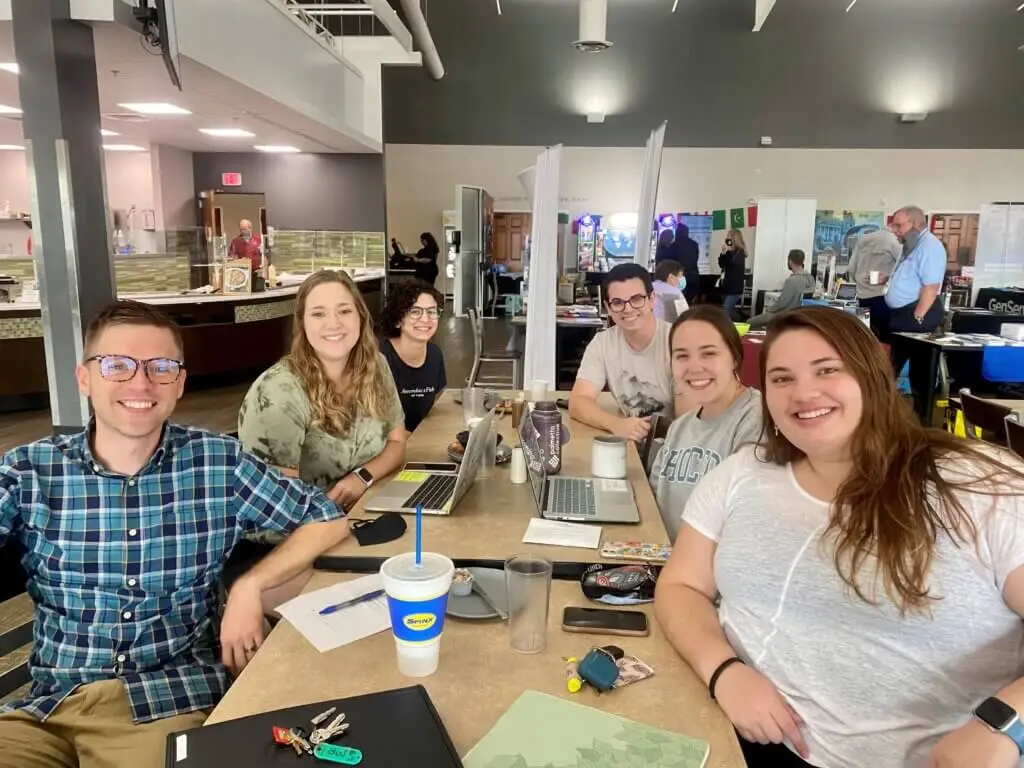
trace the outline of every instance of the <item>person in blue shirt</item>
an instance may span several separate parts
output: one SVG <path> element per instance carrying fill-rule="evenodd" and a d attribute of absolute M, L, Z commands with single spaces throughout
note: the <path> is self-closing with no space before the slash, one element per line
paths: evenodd
<path fill-rule="evenodd" d="M 944 317 L 944 308 L 939 296 L 945 276 L 947 257 L 945 246 L 928 230 L 926 216 L 920 207 L 908 206 L 895 211 L 889 226 L 903 245 L 903 252 L 886 284 L 885 301 L 890 310 L 889 328 L 894 374 L 899 375 L 905 363 L 910 359 L 910 384 L 916 398 L 923 395 L 925 387 L 934 387 L 934 382 L 928 382 L 924 367 L 911 359 L 912 346 L 904 338 L 893 334 L 901 332 L 931 332 L 940 326 Z"/>
<path fill-rule="evenodd" d="M 86 431 L 44 439 L 9 451 L 0 462 L 0 543 L 18 547 L 35 611 L 30 690 L 25 698 L 0 707 L 0 767 L 49 766 L 56 768 L 163 765 L 167 734 L 200 725 L 227 689 L 229 672 L 237 674 L 258 650 L 264 635 L 264 614 L 302 589 L 315 558 L 350 535 L 344 513 L 318 489 L 282 475 L 243 450 L 236 439 L 168 422 L 184 388 L 185 374 L 181 334 L 173 322 L 153 306 L 122 300 L 101 311 L 86 330 L 83 359 L 76 372 L 79 389 L 95 412 Z M 219 585 L 225 560 L 242 535 L 257 528 L 290 535 L 281 545 L 233 584 L 219 622 Z"/>

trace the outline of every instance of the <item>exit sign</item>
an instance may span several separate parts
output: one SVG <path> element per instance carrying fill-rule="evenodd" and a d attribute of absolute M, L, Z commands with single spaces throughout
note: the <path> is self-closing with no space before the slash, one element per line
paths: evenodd
<path fill-rule="evenodd" d="M 222 174 L 222 186 L 227 187 L 238 187 L 242 186 L 242 175 L 238 172 L 227 172 Z"/>

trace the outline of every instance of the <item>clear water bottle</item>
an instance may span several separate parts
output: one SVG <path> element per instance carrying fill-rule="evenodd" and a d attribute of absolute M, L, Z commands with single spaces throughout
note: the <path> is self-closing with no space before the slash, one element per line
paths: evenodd
<path fill-rule="evenodd" d="M 561 448 L 565 440 L 564 428 L 561 415 L 555 402 L 549 401 L 539 401 L 535 405 L 531 415 L 532 422 L 539 435 L 538 443 L 546 474 L 557 474 L 562 468 Z"/>

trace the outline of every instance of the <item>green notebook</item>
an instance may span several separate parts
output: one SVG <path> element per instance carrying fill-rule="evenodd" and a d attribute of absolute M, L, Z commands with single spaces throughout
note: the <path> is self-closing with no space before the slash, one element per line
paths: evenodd
<path fill-rule="evenodd" d="M 525 691 L 482 739 L 463 759 L 464 768 L 704 768 L 709 752 L 707 742 L 649 726 L 535 691 Z"/>

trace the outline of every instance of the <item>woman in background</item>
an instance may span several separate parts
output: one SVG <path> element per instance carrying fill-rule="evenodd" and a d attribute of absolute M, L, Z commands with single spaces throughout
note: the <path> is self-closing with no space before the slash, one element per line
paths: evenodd
<path fill-rule="evenodd" d="M 431 233 L 425 232 L 420 235 L 421 247 L 415 257 L 415 277 L 433 286 L 439 273 L 438 260 L 440 250 L 435 238 Z"/>
<path fill-rule="evenodd" d="M 397 469 L 403 462 L 407 437 L 401 403 L 387 363 L 380 353 L 373 333 L 372 319 L 358 288 L 347 273 L 324 270 L 307 277 L 297 295 L 291 353 L 265 372 L 251 386 L 239 412 L 239 438 L 247 450 L 284 472 L 321 488 L 343 508 L 350 508 L 373 482 Z"/>
<path fill-rule="evenodd" d="M 674 420 L 668 430 L 665 440 L 652 465 L 650 479 L 666 529 L 674 541 L 681 526 L 683 510 L 690 495 L 702 478 L 743 445 L 756 443 L 761 433 L 762 423 L 760 393 L 743 385 L 738 377 L 743 358 L 742 342 L 737 330 L 721 308 L 713 305 L 699 305 L 684 312 L 674 324 L 670 333 L 671 367 L 676 394 L 683 393 L 696 408 Z"/>
<path fill-rule="evenodd" d="M 727 234 L 718 262 L 721 272 L 720 292 L 723 298 L 723 303 L 726 313 L 735 321 L 739 320 L 736 308 L 740 301 L 744 292 L 745 264 L 747 253 L 745 242 L 741 231 L 732 228 Z"/>
<path fill-rule="evenodd" d="M 380 345 L 381 351 L 388 363 L 398 391 L 405 417 L 405 427 L 408 432 L 413 432 L 432 407 L 437 397 L 447 386 L 444 358 L 441 349 L 431 341 L 437 331 L 444 297 L 435 288 L 420 280 L 405 280 L 394 285 L 389 292 L 382 319 L 385 336 Z"/>
<path fill-rule="evenodd" d="M 1021 755 L 1019 727 L 1005 735 L 992 727 L 1013 724 L 1024 707 L 1021 651 L 1024 637 L 1024 467 L 1016 458 L 922 425 L 898 395 L 887 354 L 865 325 L 847 313 L 812 307 L 787 311 L 771 321 L 761 358 L 765 427 L 762 448 L 738 451 L 704 479 L 688 500 L 671 558 L 658 580 L 654 609 L 669 640 L 704 681 L 738 731 L 749 767 L 866 766 L 881 768 L 1016 768 Z"/>
<path fill-rule="evenodd" d="M 669 228 L 659 233 L 657 240 L 654 262 L 656 266 L 665 259 L 672 258 L 670 253 L 673 240 L 673 232 Z"/>

